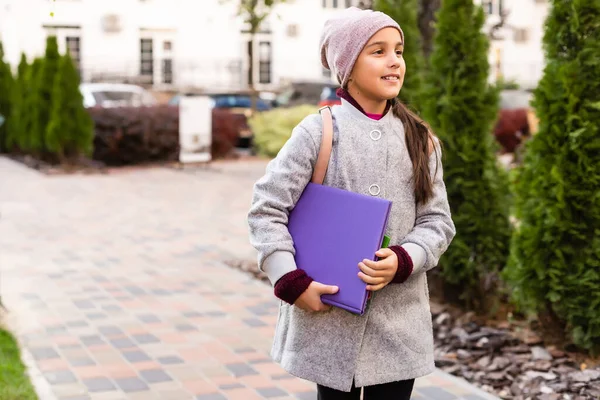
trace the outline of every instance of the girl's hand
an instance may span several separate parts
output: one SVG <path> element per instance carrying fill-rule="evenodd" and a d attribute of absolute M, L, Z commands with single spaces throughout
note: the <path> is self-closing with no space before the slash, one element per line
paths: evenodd
<path fill-rule="evenodd" d="M 331 309 L 331 306 L 322 303 L 321 298 L 321 294 L 334 294 L 338 292 L 339 288 L 336 286 L 325 285 L 314 280 L 296 301 L 294 305 L 306 311 L 311 312 L 327 311 Z"/>
<path fill-rule="evenodd" d="M 374 254 L 381 259 L 377 261 L 368 260 L 366 259 L 358 265 L 361 271 L 357 274 L 363 281 L 367 283 L 367 290 L 374 291 L 380 290 L 392 281 L 396 274 L 398 267 L 398 259 L 396 254 L 388 248 L 382 248 Z"/>

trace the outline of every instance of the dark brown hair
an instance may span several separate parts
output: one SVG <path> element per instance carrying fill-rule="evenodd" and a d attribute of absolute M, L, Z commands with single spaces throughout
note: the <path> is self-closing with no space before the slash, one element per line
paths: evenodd
<path fill-rule="evenodd" d="M 415 198 L 417 203 L 425 203 L 433 196 L 433 182 L 432 175 L 429 169 L 429 157 L 434 151 L 436 158 L 440 156 L 434 145 L 434 141 L 435 137 L 426 123 L 399 100 L 395 98 L 391 100 L 391 105 L 393 114 L 402 121 L 405 129 L 406 144 L 413 167 L 413 177 Z M 437 168 L 433 176 L 437 174 Z"/>

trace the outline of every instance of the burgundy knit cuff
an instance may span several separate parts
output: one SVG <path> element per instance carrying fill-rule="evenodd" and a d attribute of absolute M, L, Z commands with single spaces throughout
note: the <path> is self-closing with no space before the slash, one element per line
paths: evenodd
<path fill-rule="evenodd" d="M 400 246 L 390 246 L 389 248 L 397 255 L 398 261 L 398 268 L 395 276 L 390 283 L 402 283 L 406 281 L 413 271 L 413 264 L 412 260 L 410 256 L 404 248 Z"/>
<path fill-rule="evenodd" d="M 274 289 L 275 296 L 291 305 L 300 297 L 313 281 L 302 269 L 297 269 L 290 272 L 281 277 L 275 284 Z"/>

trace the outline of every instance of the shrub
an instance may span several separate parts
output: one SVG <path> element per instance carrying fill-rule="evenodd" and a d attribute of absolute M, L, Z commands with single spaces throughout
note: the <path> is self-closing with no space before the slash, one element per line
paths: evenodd
<path fill-rule="evenodd" d="M 42 153 L 47 150 L 45 136 L 50 119 L 54 88 L 54 82 L 58 71 L 60 59 L 56 37 L 52 36 L 47 38 L 45 55 L 42 63 L 40 73 L 36 78 L 37 79 L 32 109 L 34 117 L 33 124 L 33 129 L 31 132 L 30 150 L 37 153 Z"/>
<path fill-rule="evenodd" d="M 14 81 L 10 65 L 4 62 L 4 52 L 2 42 L 0 42 L 0 114 L 2 121 L 0 124 L 0 153 L 6 149 L 6 145 L 8 134 L 8 127 L 10 123 L 11 115 L 11 104 Z"/>
<path fill-rule="evenodd" d="M 249 124 L 254 134 L 254 144 L 256 149 L 259 154 L 270 157 L 275 157 L 291 135 L 293 128 L 307 116 L 318 111 L 316 107 L 309 105 L 302 105 L 291 108 L 280 108 L 256 114 L 249 120 Z"/>
<path fill-rule="evenodd" d="M 488 83 L 489 65 L 487 55 L 489 42 L 482 30 L 485 18 L 483 10 L 471 0 L 444 0 L 439 12 L 434 49 L 431 56 L 424 115 L 443 144 L 445 181 L 453 219 L 458 233 L 440 261 L 440 271 L 449 289 L 453 289 L 465 304 L 484 311 L 489 294 L 494 292 L 489 282 L 494 282 L 507 260 L 510 235 L 508 185 L 507 176 L 496 161 L 494 137 L 491 132 L 498 108 L 498 90 Z"/>
<path fill-rule="evenodd" d="M 545 25 L 544 44 L 546 64 L 542 79 L 534 93 L 534 105 L 539 122 L 539 130 L 527 143 L 522 167 L 518 169 L 515 187 L 515 208 L 519 225 L 512 238 L 511 255 L 504 276 L 514 289 L 513 298 L 523 310 L 557 318 L 563 322 L 573 342 L 583 348 L 600 352 L 600 64 L 597 59 L 600 52 L 600 3 L 595 0 L 584 0 L 573 2 L 555 0 Z"/>
<path fill-rule="evenodd" d="M 93 158 L 108 165 L 118 166 L 145 163 L 155 161 L 177 161 L 179 156 L 179 107 L 165 106 L 154 106 L 150 107 L 130 107 L 104 108 L 96 107 L 87 109 L 94 123 L 94 147 Z"/>
<path fill-rule="evenodd" d="M 16 79 L 15 79 L 11 96 L 11 113 L 8 122 L 5 145 L 5 149 L 9 152 L 13 151 L 18 145 L 22 139 L 27 134 L 23 131 L 24 119 L 27 113 L 24 107 L 28 89 L 27 84 L 27 77 L 29 66 L 25 54 L 22 54 L 20 62 L 18 67 Z"/>
<path fill-rule="evenodd" d="M 60 161 L 77 156 L 81 154 L 90 156 L 92 152 L 94 132 L 93 123 L 83 104 L 83 98 L 78 86 L 80 82 L 77 70 L 69 54 L 68 53 L 61 57 L 58 72 L 55 79 L 52 100 L 51 118 L 47 130 L 45 138 L 47 150 L 58 157 Z"/>

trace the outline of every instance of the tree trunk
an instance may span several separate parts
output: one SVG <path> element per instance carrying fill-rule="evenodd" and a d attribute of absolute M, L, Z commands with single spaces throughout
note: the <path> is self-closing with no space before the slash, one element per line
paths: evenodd
<path fill-rule="evenodd" d="M 254 82 L 254 51 L 255 33 L 251 33 L 249 46 L 248 47 L 249 64 L 248 71 L 248 88 L 250 92 L 251 106 L 250 113 L 251 116 L 255 114 L 257 107 L 257 98 L 258 94 Z"/>
<path fill-rule="evenodd" d="M 428 59 L 432 51 L 433 43 L 433 38 L 435 31 L 435 26 L 436 18 L 435 14 L 441 6 L 441 0 L 419 0 L 420 4 L 418 14 L 418 23 L 422 38 L 423 53 L 424 53 L 426 59 Z"/>

